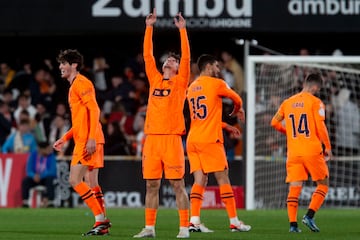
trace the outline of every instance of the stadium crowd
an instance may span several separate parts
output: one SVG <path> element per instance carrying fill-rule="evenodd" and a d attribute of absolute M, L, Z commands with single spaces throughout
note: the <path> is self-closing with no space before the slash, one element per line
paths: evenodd
<path fill-rule="evenodd" d="M 0 124 L 1 131 L 0 144 L 2 153 L 10 153 L 31 152 L 34 148 L 33 141 L 27 139 L 35 139 L 36 144 L 43 141 L 48 141 L 51 145 L 71 127 L 67 96 L 69 85 L 65 80 L 61 79 L 59 70 L 54 60 L 44 59 L 40 63 L 30 62 L 22 62 L 15 66 L 5 61 L 0 63 L 1 72 L 0 77 Z M 94 65 L 82 69 L 85 75 L 92 79 L 97 92 L 97 100 L 102 109 L 101 119 L 109 144 L 106 144 L 105 155 L 131 155 L 136 154 L 136 135 L 141 132 L 142 106 L 146 106 L 147 92 L 147 84 L 144 78 L 142 62 L 134 62 L 121 71 L 112 70 L 106 63 L 105 57 L 97 57 L 93 59 Z M 64 155 L 71 155 L 71 141 L 57 154 Z M 27 123 L 28 127 L 20 128 Z"/>
<path fill-rule="evenodd" d="M 61 79 L 59 69 L 54 59 L 45 58 L 34 61 L 17 60 L 15 64 L 5 60 L 0 62 L 0 153 L 18 153 L 31 152 L 36 148 L 38 143 L 46 141 L 52 144 L 71 127 L 70 114 L 67 99 L 69 85 L 67 81 Z M 148 84 L 145 74 L 143 57 L 140 52 L 126 62 L 121 68 L 112 66 L 108 63 L 106 56 L 98 55 L 91 59 L 92 64 L 88 64 L 83 68 L 82 73 L 91 79 L 94 84 L 98 103 L 101 108 L 101 119 L 106 141 L 104 148 L 105 155 L 129 155 L 140 156 L 144 138 L 143 127 L 149 91 Z M 241 92 L 244 85 L 242 67 L 238 61 L 227 51 L 223 50 L 218 55 L 221 60 L 224 79 L 230 86 Z M 229 133 L 224 133 L 230 161 L 241 151 L 240 139 L 236 139 Z M 60 152 L 55 152 L 59 156 L 71 155 L 73 142 L 69 141 Z M 194 62 L 191 71 L 191 82 L 198 74 L 198 70 Z M 237 126 L 236 119 L 225 117 L 224 121 Z M 185 107 L 185 116 L 189 116 Z M 191 122 L 187 120 L 187 128 Z M 225 106 L 232 104 L 224 102 Z M 237 153 L 234 151 L 238 145 Z M 228 111 L 232 109 L 224 107 Z"/>
<path fill-rule="evenodd" d="M 15 64 L 9 61 L 0 61 L 0 152 L 26 152 L 32 148 L 30 138 L 34 137 L 36 143 L 46 141 L 52 144 L 55 140 L 69 129 L 71 125 L 67 99 L 69 84 L 65 80 L 61 79 L 57 64 L 54 59 L 42 58 L 35 61 L 17 60 Z M 105 155 L 129 155 L 140 156 L 144 138 L 143 127 L 149 91 L 145 73 L 142 53 L 138 53 L 128 59 L 118 67 L 108 63 L 107 56 L 99 54 L 90 59 L 82 72 L 92 80 L 96 90 L 98 104 L 101 108 L 101 119 L 106 140 L 105 147 Z M 338 78 L 336 71 L 328 71 L 325 76 L 325 87 L 322 91 L 322 97 L 327 107 L 327 121 L 334 148 L 335 155 L 359 154 L 360 143 L 357 135 L 360 130 L 359 123 L 351 129 L 355 132 L 350 134 L 345 131 L 349 122 L 357 123 L 359 116 L 359 97 L 357 90 L 359 79 L 354 79 L 343 77 Z M 232 51 L 216 49 L 215 54 L 221 62 L 223 79 L 234 89 L 243 95 L 245 91 L 243 71 L 241 63 L 232 55 Z M 257 114 L 256 120 L 264 123 L 259 125 L 268 128 L 269 119 L 280 99 L 278 95 L 267 96 L 267 100 L 262 99 L 262 93 L 259 89 L 258 93 Z M 225 146 L 227 151 L 229 162 L 242 153 L 242 138 L 237 138 L 224 131 Z M 257 146 L 256 155 L 270 155 L 280 151 L 281 146 L 273 143 L 275 139 L 269 130 L 259 129 L 258 134 L 269 134 L 269 139 L 263 142 L 266 146 Z M 303 76 L 309 70 L 299 69 L 294 69 L 294 76 L 290 78 L 293 91 L 298 91 L 301 87 Z M 235 118 L 231 118 L 224 114 L 224 121 L 241 129 L 242 127 Z M 57 155 L 71 155 L 72 147 L 72 142 L 65 145 L 63 150 Z M 191 67 L 191 82 L 199 73 L 194 61 Z M 228 112 L 231 108 L 231 103 L 224 101 L 224 111 Z M 311 55 L 307 49 L 301 48 L 298 55 Z M 20 128 L 21 122 L 25 125 L 28 120 L 30 125 L 29 129 Z M 264 67 L 265 80 L 272 77 Z M 184 107 L 184 115 L 189 117 L 188 108 Z M 16 133 L 23 135 L 23 141 L 16 137 Z M 349 135 L 357 136 L 349 143 Z M 186 117 L 186 126 L 189 127 L 190 121 Z M 277 142 L 285 144 L 284 139 Z M 266 94 L 272 92 L 267 89 Z"/>

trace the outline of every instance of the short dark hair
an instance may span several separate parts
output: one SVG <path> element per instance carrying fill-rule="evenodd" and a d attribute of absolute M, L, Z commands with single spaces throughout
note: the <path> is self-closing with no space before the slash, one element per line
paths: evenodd
<path fill-rule="evenodd" d="M 84 63 L 84 58 L 83 56 L 78 50 L 74 49 L 69 49 L 65 50 L 61 50 L 57 58 L 57 61 L 60 63 L 68 62 L 71 66 L 72 63 L 77 63 L 77 69 L 79 72 L 82 68 Z"/>
<path fill-rule="evenodd" d="M 198 67 L 200 71 L 200 72 L 204 70 L 207 64 L 212 64 L 216 62 L 217 60 L 214 56 L 207 54 L 203 54 L 198 58 L 197 63 Z"/>
<path fill-rule="evenodd" d="M 30 125 L 30 120 L 28 119 L 21 119 L 19 123 L 19 125 Z"/>
<path fill-rule="evenodd" d="M 20 113 L 21 114 L 25 115 L 30 116 L 30 114 L 28 110 L 26 109 L 22 109 Z"/>
<path fill-rule="evenodd" d="M 168 58 L 172 57 L 174 58 L 178 61 L 176 62 L 180 62 L 180 55 L 175 53 L 176 52 L 169 52 L 168 55 L 167 59 Z"/>
<path fill-rule="evenodd" d="M 305 79 L 305 84 L 308 85 L 319 85 L 317 86 L 321 87 L 323 83 L 323 78 L 321 74 L 319 73 L 310 73 L 310 75 L 309 73 Z"/>
<path fill-rule="evenodd" d="M 45 141 L 41 141 L 38 143 L 38 147 L 41 148 L 47 148 L 49 146 L 49 142 Z"/>
<path fill-rule="evenodd" d="M 47 148 L 49 146 L 49 142 L 47 141 L 40 141 L 38 144 L 39 148 Z"/>

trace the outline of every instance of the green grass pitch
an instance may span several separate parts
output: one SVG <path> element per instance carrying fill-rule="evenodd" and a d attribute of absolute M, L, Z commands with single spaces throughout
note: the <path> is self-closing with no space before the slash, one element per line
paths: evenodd
<path fill-rule="evenodd" d="M 202 221 L 211 229 L 216 231 L 213 233 L 191 233 L 190 239 L 212 239 L 271 240 L 338 240 L 351 240 L 360 239 L 360 209 L 335 209 L 323 208 L 316 214 L 316 222 L 321 231 L 320 233 L 314 233 L 307 229 L 301 222 L 301 217 L 305 213 L 305 209 L 300 209 L 298 219 L 302 233 L 288 233 L 289 225 L 287 221 L 287 214 L 285 209 L 279 210 L 253 210 L 249 211 L 243 210 L 238 211 L 239 218 L 252 226 L 251 232 L 230 232 L 228 219 L 224 209 L 209 210 L 209 209 L 202 210 Z M 84 239 L 81 234 L 88 231 L 92 225 L 94 220 L 90 211 L 86 208 L 26 209 L 19 208 L 9 209 L 4 208 L 0 210 L 0 239 L 13 240 L 50 240 L 64 239 L 69 240 Z M 140 231 L 144 225 L 144 209 L 140 208 L 109 208 L 108 215 L 113 225 L 109 236 L 101 236 L 101 238 L 107 239 L 132 239 L 132 236 Z M 178 217 L 176 209 L 160 208 L 157 216 L 156 239 L 175 239 L 178 232 Z"/>

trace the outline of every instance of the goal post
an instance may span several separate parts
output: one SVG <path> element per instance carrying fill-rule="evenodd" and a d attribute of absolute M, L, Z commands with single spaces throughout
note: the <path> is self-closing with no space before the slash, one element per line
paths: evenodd
<path fill-rule="evenodd" d="M 301 90 L 303 81 L 307 73 L 316 71 L 321 73 L 324 77 L 324 86 L 319 96 L 326 106 L 326 122 L 332 143 L 334 155 L 334 160 L 329 162 L 330 176 L 330 188 L 323 207 L 360 207 L 360 201 L 360 73 L 360 56 L 279 56 L 261 55 L 253 56 L 249 55 L 245 57 L 247 94 L 246 115 L 246 209 L 250 210 L 261 208 L 265 209 L 286 207 L 286 200 L 288 187 L 285 183 L 286 141 L 285 136 L 270 127 L 270 121 L 282 100 Z M 309 180 L 304 185 L 299 201 L 299 207 L 305 207 L 308 203 L 315 185 Z"/>

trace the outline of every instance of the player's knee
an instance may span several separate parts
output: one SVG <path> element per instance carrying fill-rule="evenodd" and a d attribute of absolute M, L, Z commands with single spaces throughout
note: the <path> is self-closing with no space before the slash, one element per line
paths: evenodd
<path fill-rule="evenodd" d="M 160 188 L 161 182 L 157 180 L 150 180 L 149 182 L 149 179 L 146 183 L 146 187 L 147 191 L 158 191 Z"/>

